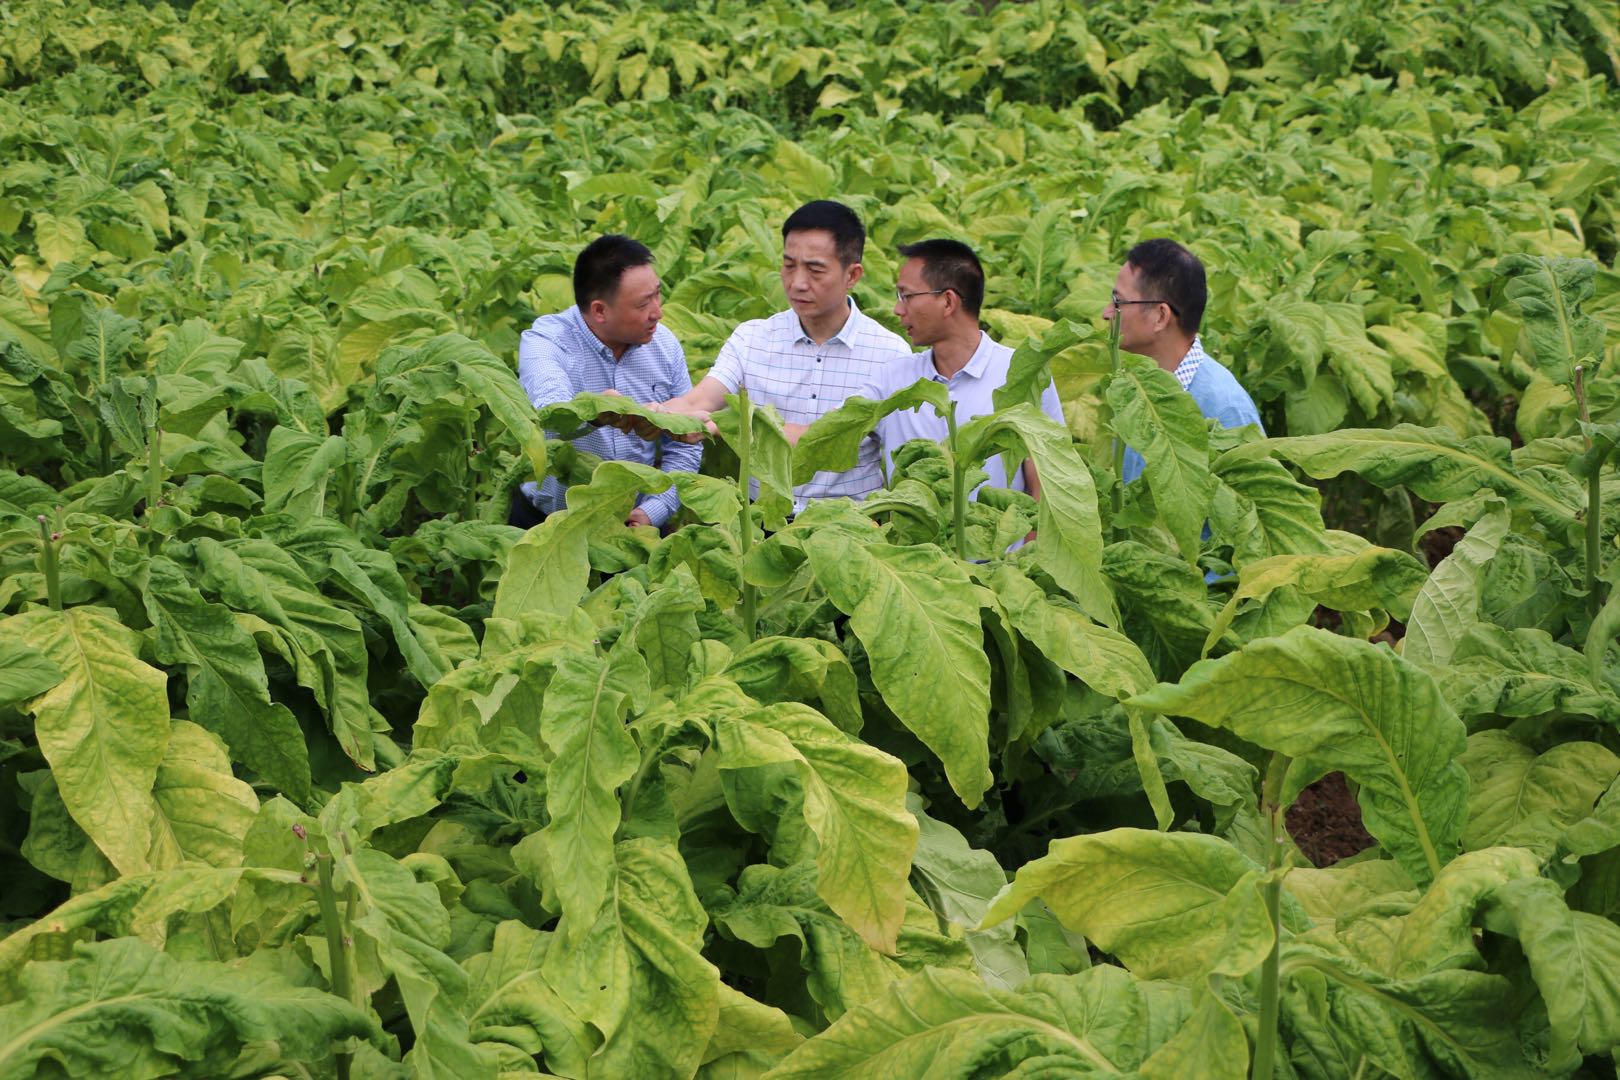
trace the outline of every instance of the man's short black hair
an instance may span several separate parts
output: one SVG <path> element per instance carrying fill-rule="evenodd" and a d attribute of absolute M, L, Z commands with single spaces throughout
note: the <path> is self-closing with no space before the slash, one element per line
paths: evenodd
<path fill-rule="evenodd" d="M 595 300 L 611 301 L 616 294 L 622 276 L 628 269 L 651 264 L 653 260 L 652 252 L 642 243 L 630 237 L 618 234 L 606 234 L 594 240 L 583 249 L 576 260 L 573 272 L 573 285 L 576 304 L 583 311 Z"/>
<path fill-rule="evenodd" d="M 1139 243 L 1128 252 L 1126 262 L 1137 270 L 1143 299 L 1165 300 L 1172 306 L 1178 325 L 1187 334 L 1198 334 L 1207 300 L 1206 274 L 1202 263 L 1190 250 L 1173 240 L 1158 238 Z"/>
<path fill-rule="evenodd" d="M 792 213 L 783 224 L 782 233 L 784 240 L 793 232 L 824 230 L 832 235 L 838 260 L 846 268 L 860 262 L 864 252 L 865 230 L 858 217 L 849 207 L 832 200 L 816 200 L 805 204 Z"/>
<path fill-rule="evenodd" d="M 898 251 L 903 258 L 922 260 L 922 276 L 931 289 L 940 290 L 948 289 L 956 293 L 963 307 L 969 314 L 977 316 L 981 309 L 985 287 L 985 278 L 981 262 L 972 249 L 967 244 L 951 239 L 929 239 L 899 246 Z"/>

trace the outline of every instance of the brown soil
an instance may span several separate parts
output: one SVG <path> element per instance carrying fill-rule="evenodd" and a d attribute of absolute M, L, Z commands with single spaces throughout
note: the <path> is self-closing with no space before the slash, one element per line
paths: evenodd
<path fill-rule="evenodd" d="M 1360 809 L 1342 773 L 1331 773 L 1304 790 L 1287 812 L 1286 823 L 1288 831 L 1302 852 L 1318 867 L 1324 867 L 1372 846 L 1374 841 L 1362 826 Z"/>

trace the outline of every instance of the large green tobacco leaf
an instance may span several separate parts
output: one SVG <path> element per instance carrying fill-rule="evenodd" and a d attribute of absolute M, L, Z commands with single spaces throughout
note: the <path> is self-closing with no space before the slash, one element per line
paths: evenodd
<path fill-rule="evenodd" d="M 1034 583 L 1012 566 L 997 567 L 989 582 L 1001 600 L 1014 627 L 1054 663 L 1098 691 L 1122 699 L 1149 688 L 1155 679 L 1146 659 L 1131 640 L 1119 632 L 1097 624 L 1070 603 L 1046 596 Z"/>
<path fill-rule="evenodd" d="M 725 398 L 727 408 L 715 414 L 713 420 L 720 437 L 740 458 L 744 434 L 743 425 L 744 415 L 749 418 L 747 435 L 748 441 L 750 489 L 768 527 L 780 530 L 793 506 L 793 447 L 787 439 L 780 416 L 772 406 L 750 403 L 746 411 L 742 407 L 742 395 L 728 394 Z"/>
<path fill-rule="evenodd" d="M 990 671 L 984 649 L 975 587 L 960 564 L 932 545 L 902 548 L 860 542 L 845 533 L 826 530 L 812 534 L 804 543 L 817 579 L 833 603 L 850 617 L 850 626 L 868 652 L 874 682 L 895 715 L 941 759 L 952 787 L 969 807 L 977 806 L 992 782 L 989 766 L 988 725 Z"/>
<path fill-rule="evenodd" d="M 758 1001 L 722 983 L 719 988 L 719 1011 L 714 1035 L 704 1052 L 703 1067 L 697 1075 L 702 1080 L 759 1077 L 804 1041 L 786 1013 Z"/>
<path fill-rule="evenodd" d="M 1257 745 L 1343 772 L 1357 783 L 1366 826 L 1418 881 L 1428 880 L 1454 855 L 1466 816 L 1468 777 L 1455 760 L 1465 746 L 1465 730 L 1430 676 L 1387 649 L 1301 626 L 1280 637 L 1254 642 L 1232 655 L 1195 664 L 1177 685 L 1163 684 L 1127 703 L 1225 728 Z"/>
<path fill-rule="evenodd" d="M 63 680 L 30 703 L 37 738 L 65 804 L 75 820 L 121 873 L 147 870 L 150 840 L 157 809 L 151 793 L 171 728 L 164 674 L 138 659 L 139 635 L 123 626 L 109 610 L 82 606 L 66 611 L 34 610 L 0 622 L 0 634 L 31 643 L 65 674 Z"/>
<path fill-rule="evenodd" d="M 1578 307 L 1593 296 L 1597 265 L 1590 259 L 1555 258 L 1517 253 L 1505 256 L 1494 270 L 1505 280 L 1503 295 L 1520 314 L 1536 365 L 1551 381 L 1568 385 L 1574 365 L 1599 360 L 1603 354 L 1605 328 L 1596 318 L 1578 311 Z"/>
<path fill-rule="evenodd" d="M 951 410 L 947 387 L 931 379 L 921 379 L 880 401 L 852 395 L 838 408 L 827 413 L 809 425 L 793 448 L 792 459 L 792 475 L 795 483 L 805 483 L 818 471 L 850 469 L 857 463 L 860 444 L 875 430 L 879 420 L 893 412 L 929 403 L 942 418 Z"/>
<path fill-rule="evenodd" d="M 251 972 L 223 964 L 174 959 L 132 938 L 79 946 L 72 961 L 31 963 L 21 974 L 24 998 L 0 1009 L 0 1075 L 31 1076 L 42 1070 L 62 1070 L 67 1076 L 224 1076 L 247 1043 L 276 1042 L 283 1060 L 318 1068 L 328 1065 L 338 1040 L 372 1033 L 372 1022 L 356 1007 L 321 990 L 291 985 L 265 965 Z"/>
<path fill-rule="evenodd" d="M 850 737 L 806 705 L 788 703 L 769 706 L 752 713 L 717 718 L 715 732 L 720 769 L 745 769 L 782 763 L 793 765 L 803 786 L 802 811 L 806 825 L 816 837 L 817 892 L 872 948 L 893 954 L 905 912 L 907 876 L 918 837 L 918 824 L 904 806 L 908 776 L 901 762 Z"/>
<path fill-rule="evenodd" d="M 624 725 L 625 713 L 648 695 L 646 664 L 638 652 L 622 646 L 606 657 L 581 651 L 562 654 L 547 690 L 541 718 L 541 735 L 551 759 L 546 776 L 549 823 L 539 835 L 552 869 L 552 884 L 561 905 L 569 945 L 576 945 L 590 928 L 610 889 L 614 835 L 621 818 L 616 789 L 634 774 L 640 758 L 634 741 Z"/>
<path fill-rule="evenodd" d="M 1327 554 L 1319 491 L 1296 480 L 1284 465 L 1272 459 L 1228 453 L 1214 463 L 1215 488 L 1210 507 L 1210 526 L 1217 541 L 1233 545 L 1233 566 L 1240 568 L 1248 562 L 1283 554 Z"/>
<path fill-rule="evenodd" d="M 906 1076 L 966 1077 L 1014 1074 L 1020 1065 L 1040 1063 L 1045 1076 L 1126 1074 L 1140 1067 L 1185 1021 L 1189 1012 L 1186 993 L 1177 987 L 1138 981 L 1117 967 L 1101 965 L 1074 976 L 1038 975 L 1019 992 L 992 990 L 971 974 L 932 969 L 899 983 L 882 996 L 850 1012 L 824 1032 L 805 1042 L 768 1075 L 772 1080 Z"/>
<path fill-rule="evenodd" d="M 53 662 L 37 649 L 22 641 L 8 638 L 0 642 L 0 706 L 9 706 L 37 696 L 49 690 L 63 679 L 64 674 Z"/>
<path fill-rule="evenodd" d="M 582 391 L 569 401 L 551 404 L 539 410 L 535 421 L 543 428 L 557 432 L 562 439 L 576 437 L 592 422 L 604 414 L 639 418 L 650 426 L 672 434 L 695 434 L 705 430 L 702 420 L 683 414 L 651 411 L 647 406 L 624 396 Z"/>
<path fill-rule="evenodd" d="M 1102 567 L 1122 605 L 1122 629 L 1148 659 L 1159 679 L 1174 677 L 1199 656 L 1215 618 L 1209 606 L 1207 586 L 1198 570 L 1181 559 L 1132 540 L 1108 545 Z"/>
<path fill-rule="evenodd" d="M 328 483 L 332 473 L 345 462 L 348 452 L 347 444 L 341 436 L 319 436 L 279 426 L 271 431 L 264 458 L 263 479 L 266 512 L 284 512 L 300 518 L 314 518 L 323 515 Z"/>
<path fill-rule="evenodd" d="M 1479 437 L 1461 440 L 1445 429 L 1402 424 L 1390 429 L 1347 429 L 1321 435 L 1271 439 L 1229 451 L 1229 455 L 1271 454 L 1290 460 L 1315 479 L 1327 479 L 1351 470 L 1382 487 L 1405 485 L 1421 498 L 1437 504 L 1468 497 L 1482 488 L 1489 488 L 1516 506 L 1526 507 L 1541 520 L 1568 525 L 1579 510 L 1563 493 L 1544 485 L 1513 467 L 1505 438 Z"/>
<path fill-rule="evenodd" d="M 1496 502 L 1474 525 L 1448 556 L 1436 568 L 1415 599 L 1402 646 L 1402 655 L 1413 662 L 1439 667 L 1449 662 L 1458 643 L 1473 625 L 1480 621 L 1479 606 L 1482 579 L 1486 566 L 1495 555 L 1510 527 L 1510 516 L 1505 506 Z"/>
<path fill-rule="evenodd" d="M 1437 1080 L 1456 1076 L 1494 1080 L 1526 1080 L 1546 1074 L 1532 1066 L 1516 1028 L 1517 990 L 1509 979 L 1477 970 L 1440 970 L 1400 980 L 1364 968 L 1339 955 L 1306 945 L 1292 945 L 1284 952 L 1282 1013 L 1286 1030 L 1292 1034 L 1291 1056 L 1300 1062 L 1305 1076 L 1329 1078 L 1377 1069 L 1390 1075 Z"/>
<path fill-rule="evenodd" d="M 334 736 L 350 758 L 366 770 L 374 768 L 373 717 L 367 686 L 369 660 L 363 629 L 357 617 L 330 602 L 316 588 L 297 561 L 277 545 L 258 540 L 220 542 L 201 538 L 192 547 L 201 571 L 199 585 L 237 613 L 243 627 L 253 633 L 261 648 L 278 653 L 291 667 L 299 684 L 310 690 L 329 718 Z"/>
<path fill-rule="evenodd" d="M 1010 918 L 1036 897 L 1045 901 L 1062 923 L 1115 955 L 1138 976 L 1192 981 L 1218 964 L 1240 974 L 1260 964 L 1272 938 L 1260 892 L 1238 886 L 1257 868 L 1228 842 L 1211 836 L 1124 828 L 1053 841 L 1047 855 L 1024 866 L 996 898 L 985 917 L 986 926 Z"/>
<path fill-rule="evenodd" d="M 1209 469 L 1208 428 L 1198 405 L 1162 367 L 1148 357 L 1122 353 L 1120 367 L 1108 384 L 1105 396 L 1114 417 L 1115 434 L 1140 453 L 1145 463 L 1144 475 L 1162 518 L 1188 562 L 1195 561 L 1200 549 L 1200 537 L 1215 488 Z"/>
<path fill-rule="evenodd" d="M 997 453 L 1009 454 L 1008 460 L 1033 459 L 1043 488 L 1038 507 L 1037 540 L 1031 550 L 1036 563 L 1053 577 L 1092 619 L 1111 627 L 1119 626 L 1119 616 L 1112 591 L 1100 570 L 1103 546 L 1095 483 L 1088 468 L 1075 450 L 1067 430 L 1029 404 L 1020 404 L 992 415 L 974 419 L 960 431 L 960 454 L 977 465 Z"/>
<path fill-rule="evenodd" d="M 1464 848 L 1470 850 L 1501 844 L 1531 846 L 1538 836 L 1549 843 L 1568 826 L 1587 816 L 1620 772 L 1620 757 L 1597 743 L 1576 741 L 1556 744 L 1540 755 L 1505 731 L 1491 730 L 1470 735 L 1467 749 L 1459 760 L 1470 776 L 1469 816 L 1461 839 Z"/>
<path fill-rule="evenodd" d="M 610 864 L 614 892 L 578 948 L 550 947 L 540 967 L 563 1012 L 550 1014 L 540 1029 L 545 1042 L 546 1066 L 553 1072 L 569 1077 L 612 1076 L 693 1075 L 718 1024 L 721 985 L 718 971 L 699 952 L 709 920 L 694 893 L 681 855 L 673 846 L 650 838 L 620 842 Z"/>
<path fill-rule="evenodd" d="M 187 862 L 224 867 L 239 865 L 242 860 L 242 842 L 260 806 L 251 787 L 233 776 L 230 761 L 217 738 L 193 723 L 175 720 L 154 784 L 153 796 L 157 806 L 149 862 L 155 868 L 175 867 Z"/>
<path fill-rule="evenodd" d="M 1620 698 L 1611 688 L 1594 683 L 1588 660 L 1575 650 L 1555 642 L 1546 631 L 1532 628 L 1509 630 L 1482 621 L 1471 626 L 1456 643 L 1449 664 L 1436 673 L 1443 691 L 1458 713 L 1466 719 L 1475 716 L 1531 717 L 1558 713 L 1593 717 L 1610 723 L 1620 720 Z"/>
<path fill-rule="evenodd" d="M 305 802 L 310 794 L 310 767 L 303 733 L 288 708 L 271 700 L 265 670 L 256 645 L 227 607 L 207 602 L 173 561 L 162 558 L 151 560 L 143 599 L 156 633 L 156 654 L 161 663 L 186 665 L 189 716 L 222 736 L 238 761 L 295 801 Z"/>
<path fill-rule="evenodd" d="M 372 848 L 364 847 L 340 858 L 339 889 L 353 886 L 359 905 L 350 925 L 357 943 L 374 948 L 382 969 L 396 981 L 417 1040 L 404 1062 L 418 1076 L 440 1080 L 486 1074 L 494 1067 L 494 1051 L 470 1042 L 467 1006 L 467 973 L 445 951 L 451 940 L 451 919 L 434 884 L 418 880 L 409 867 Z"/>
<path fill-rule="evenodd" d="M 657 469 L 626 461 L 605 461 L 598 466 L 589 485 L 572 485 L 567 492 L 568 508 L 548 516 L 542 524 L 532 529 L 509 552 L 507 564 L 496 591 L 494 614 L 500 618 L 514 618 L 526 612 L 568 613 L 586 592 L 590 572 L 589 542 L 596 537 L 624 531 L 622 523 L 639 493 L 658 493 L 669 488 L 671 477 Z"/>
<path fill-rule="evenodd" d="M 1386 610 L 1398 618 L 1409 614 L 1413 597 L 1429 577 L 1426 568 L 1408 553 L 1385 548 L 1370 547 L 1350 555 L 1278 555 L 1248 563 L 1240 570 L 1238 586 L 1217 618 L 1205 642 L 1204 651 L 1207 656 L 1230 626 L 1244 600 L 1264 599 L 1279 589 L 1291 589 L 1313 603 L 1339 611 Z"/>
<path fill-rule="evenodd" d="M 1546 1006 L 1552 1036 L 1548 1068 L 1554 1070 L 1577 1067 L 1583 1054 L 1607 1054 L 1620 1044 L 1620 928 L 1607 918 L 1569 909 L 1558 885 L 1540 877 L 1507 881 L 1489 896 L 1492 904 L 1518 937 Z"/>
<path fill-rule="evenodd" d="M 1008 921 L 983 930 L 977 929 L 996 894 L 1007 884 L 1007 874 L 990 852 L 972 848 L 960 832 L 914 808 L 920 831 L 912 874 L 914 884 L 938 915 L 963 931 L 986 987 L 1013 991 L 1030 978 L 1030 965 L 1016 940 L 1014 922 Z"/>
<path fill-rule="evenodd" d="M 821 712 L 849 734 L 858 734 L 863 723 L 855 673 L 848 659 L 836 644 L 815 638 L 773 636 L 758 639 L 739 652 L 725 664 L 724 674 L 754 699 L 767 704 L 779 701 L 819 701 Z"/>

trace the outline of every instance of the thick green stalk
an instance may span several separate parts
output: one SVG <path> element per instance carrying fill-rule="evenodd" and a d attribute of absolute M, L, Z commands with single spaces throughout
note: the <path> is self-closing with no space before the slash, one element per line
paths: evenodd
<path fill-rule="evenodd" d="M 1280 992 L 1280 950 L 1281 932 L 1280 915 L 1281 875 L 1269 875 L 1262 888 L 1272 935 L 1271 949 L 1261 969 L 1260 1006 L 1251 1080 L 1272 1080 L 1278 1032 Z M 1279 797 L 1290 759 L 1277 752 L 1271 758 L 1263 785 L 1261 808 L 1266 817 L 1268 834 L 1267 869 L 1274 872 L 1279 867 L 1284 811 Z"/>
<path fill-rule="evenodd" d="M 1122 476 L 1125 451 L 1125 445 L 1117 434 L 1113 434 L 1111 443 L 1113 471 L 1115 479 L 1111 494 L 1111 530 L 1116 541 L 1125 539 L 1124 530 L 1116 523 L 1123 510 L 1123 481 Z M 1110 320 L 1108 343 L 1111 373 L 1117 375 L 1120 367 L 1119 318 L 1117 310 L 1114 318 Z M 1110 423 L 1112 432 L 1112 417 Z"/>
<path fill-rule="evenodd" d="M 336 894 L 332 878 L 332 856 L 319 854 L 316 859 L 318 875 L 317 895 L 328 949 L 328 959 L 333 992 L 345 1001 L 355 1004 L 349 966 L 348 944 L 343 923 L 338 911 Z M 336 1057 L 339 1080 L 346 1080 L 349 1075 L 351 1055 L 346 1052 L 339 1052 Z"/>
<path fill-rule="evenodd" d="M 52 611 L 62 611 L 59 561 L 56 545 L 59 535 L 52 533 L 46 515 L 39 515 L 37 519 L 40 527 L 42 556 L 41 554 L 42 569 L 46 583 L 48 606 Z"/>
<path fill-rule="evenodd" d="M 955 552 L 958 558 L 966 560 L 965 529 L 965 504 L 967 500 L 966 483 L 966 470 L 958 445 L 958 431 L 955 413 L 955 402 L 951 401 L 947 415 L 948 441 L 952 462 L 953 484 L 953 537 Z"/>
<path fill-rule="evenodd" d="M 1589 618 L 1595 618 L 1603 606 L 1599 590 L 1601 550 L 1601 461 L 1593 464 L 1588 479 L 1588 501 L 1585 520 L 1585 543 L 1586 553 L 1584 578 Z M 1575 365 L 1573 387 L 1582 423 L 1590 424 L 1590 417 L 1584 383 L 1585 365 Z M 1587 434 L 1584 445 L 1589 453 L 1594 446 L 1591 437 Z"/>
<path fill-rule="evenodd" d="M 738 480 L 741 509 L 739 520 L 739 548 L 740 560 L 745 566 L 752 544 L 751 475 L 750 471 L 752 408 L 746 389 L 741 389 L 738 395 L 738 406 L 740 410 L 739 443 L 736 449 L 739 461 Z M 748 582 L 745 575 L 741 595 L 741 613 L 744 632 L 750 642 L 755 639 L 757 629 L 756 620 L 757 588 Z"/>

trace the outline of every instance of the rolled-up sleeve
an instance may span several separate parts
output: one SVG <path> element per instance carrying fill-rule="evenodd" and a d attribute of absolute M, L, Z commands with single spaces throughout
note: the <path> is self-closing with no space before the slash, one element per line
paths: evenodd
<path fill-rule="evenodd" d="M 759 328 L 759 320 L 752 320 L 738 325 L 722 346 L 712 366 L 707 373 L 707 377 L 713 377 L 723 385 L 728 393 L 735 393 L 745 384 L 744 367 L 745 355 L 753 336 Z"/>

